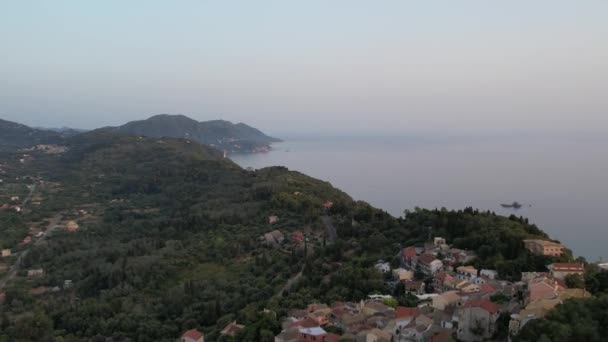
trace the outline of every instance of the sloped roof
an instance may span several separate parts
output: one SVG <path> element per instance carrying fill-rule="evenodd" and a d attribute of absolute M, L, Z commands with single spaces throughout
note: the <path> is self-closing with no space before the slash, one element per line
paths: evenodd
<path fill-rule="evenodd" d="M 196 329 L 192 329 L 187 331 L 181 336 L 184 337 L 188 337 L 192 339 L 197 340 L 204 336 L 202 332 L 201 332 Z"/>
<path fill-rule="evenodd" d="M 464 307 L 469 308 L 475 307 L 484 309 L 485 310 L 492 314 L 499 312 L 499 307 L 494 303 L 488 300 L 480 299 L 476 300 L 472 300 L 466 303 L 465 303 Z"/>

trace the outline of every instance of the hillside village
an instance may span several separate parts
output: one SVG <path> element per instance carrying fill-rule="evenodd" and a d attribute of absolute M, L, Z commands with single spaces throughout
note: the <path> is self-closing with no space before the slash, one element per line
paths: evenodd
<path fill-rule="evenodd" d="M 585 269 L 580 263 L 555 263 L 547 266 L 547 273 L 523 272 L 521 281 L 513 283 L 499 279 L 497 271 L 489 269 L 479 269 L 466 265 L 476 258 L 473 252 L 452 248 L 442 237 L 436 237 L 433 242 L 419 247 L 411 246 L 400 250 L 400 266 L 392 269 L 388 262 L 380 260 L 372 267 L 386 275 L 387 285 L 404 290 L 404 295 L 414 295 L 419 305 L 412 307 L 401 306 L 392 295 L 372 294 L 367 300 L 359 302 L 311 303 L 308 307 L 290 311 L 282 323 L 283 331 L 275 337 L 275 342 L 316 341 L 374 341 L 378 342 L 409 341 L 481 341 L 492 338 L 498 334 L 513 336 L 531 320 L 543 318 L 552 308 L 569 298 L 579 298 L 591 296 L 586 290 L 566 287 L 565 279 L 570 275 L 584 275 Z M 557 255 L 556 249 L 563 251 L 564 246 L 540 240 L 530 240 L 525 243 L 530 252 Z M 544 250 L 537 246 L 548 246 Z"/>

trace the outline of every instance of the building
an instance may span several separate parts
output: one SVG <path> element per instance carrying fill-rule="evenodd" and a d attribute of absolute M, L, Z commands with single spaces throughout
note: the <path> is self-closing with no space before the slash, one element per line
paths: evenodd
<path fill-rule="evenodd" d="M 449 307 L 456 307 L 460 306 L 461 301 L 461 297 L 457 291 L 449 291 L 441 294 L 432 298 L 432 307 L 437 310 L 445 310 Z"/>
<path fill-rule="evenodd" d="M 269 224 L 273 224 L 279 221 L 279 217 L 277 216 L 269 216 L 268 220 L 269 222 Z"/>
<path fill-rule="evenodd" d="M 10 257 L 12 254 L 11 249 L 3 249 L 1 253 L 2 257 Z"/>
<path fill-rule="evenodd" d="M 456 268 L 457 278 L 459 279 L 468 280 L 477 277 L 478 270 L 475 268 L 471 266 L 460 266 Z"/>
<path fill-rule="evenodd" d="M 245 328 L 245 326 L 243 325 L 238 324 L 234 321 L 230 323 L 220 332 L 221 335 L 234 337 L 238 332 L 239 331 Z"/>
<path fill-rule="evenodd" d="M 299 332 L 300 334 L 299 338 L 299 342 L 323 342 L 327 340 L 328 333 L 321 327 L 313 327 L 311 328 L 300 328 Z"/>
<path fill-rule="evenodd" d="M 408 247 L 404 248 L 401 255 L 402 259 L 402 264 L 406 267 L 410 269 L 412 269 L 415 265 L 414 266 L 414 261 L 417 255 L 416 248 L 414 247 Z"/>
<path fill-rule="evenodd" d="M 583 276 L 585 272 L 584 266 L 579 263 L 555 263 L 547 266 L 550 271 L 550 274 L 554 277 L 558 279 L 565 279 L 569 275 L 573 275 L 575 274 Z"/>
<path fill-rule="evenodd" d="M 412 271 L 407 270 L 403 268 L 397 268 L 392 271 L 394 279 L 401 281 L 409 280 L 413 279 L 414 275 Z"/>
<path fill-rule="evenodd" d="M 29 279 L 30 278 L 41 276 L 44 275 L 44 270 L 42 269 L 31 269 L 27 271 L 27 275 Z"/>
<path fill-rule="evenodd" d="M 481 277 L 486 277 L 489 279 L 494 280 L 498 278 L 498 273 L 496 270 L 486 269 L 481 269 L 480 274 Z"/>
<path fill-rule="evenodd" d="M 458 317 L 459 325 L 457 331 L 457 339 L 464 341 L 482 341 L 491 338 L 496 330 L 496 321 L 498 320 L 500 312 L 498 306 L 490 301 L 481 299 L 483 300 L 473 300 L 466 303 L 463 306 L 460 310 Z"/>
<path fill-rule="evenodd" d="M 405 281 L 405 293 L 409 293 L 415 295 L 421 295 L 425 294 L 425 283 L 421 281 Z"/>
<path fill-rule="evenodd" d="M 204 342 L 204 334 L 196 329 L 192 329 L 185 332 L 184 332 L 180 338 L 180 342 Z"/>
<path fill-rule="evenodd" d="M 73 232 L 79 229 L 79 226 L 77 222 L 73 220 L 71 220 L 67 223 L 66 227 L 68 231 Z"/>
<path fill-rule="evenodd" d="M 443 263 L 439 260 L 432 254 L 425 253 L 418 257 L 417 262 L 417 268 L 419 268 L 421 272 L 427 276 L 431 276 L 440 271 L 443 267 Z"/>
<path fill-rule="evenodd" d="M 563 245 L 551 241 L 535 239 L 524 240 L 525 248 L 534 254 L 540 255 L 557 256 L 562 255 L 565 248 Z"/>

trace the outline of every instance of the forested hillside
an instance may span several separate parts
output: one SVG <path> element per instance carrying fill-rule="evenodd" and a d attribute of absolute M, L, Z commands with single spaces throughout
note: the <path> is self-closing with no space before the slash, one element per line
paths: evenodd
<path fill-rule="evenodd" d="M 247 327 L 236 339 L 249 341 L 266 340 L 281 331 L 278 320 L 288 310 L 314 301 L 359 300 L 371 293 L 388 291 L 382 276 L 370 267 L 379 257 L 398 264 L 398 254 L 403 246 L 424 243 L 431 236 L 444 236 L 456 246 L 475 250 L 481 257 L 480 264 L 496 266 L 505 275 L 515 277 L 518 271 L 537 261 L 524 250 L 522 239 L 533 236 L 545 237 L 544 233 L 521 218 L 506 218 L 469 209 L 458 211 L 416 209 L 402 218 L 396 218 L 363 202 L 355 201 L 329 184 L 280 167 L 246 171 L 222 156 L 217 150 L 187 140 L 125 136 L 102 130 L 78 135 L 66 140 L 67 152 L 59 154 L 32 153 L 32 159 L 24 164 L 17 163 L 11 172 L 41 180 L 41 205 L 25 211 L 15 225 L 7 224 L 2 229 L 26 229 L 25 221 L 35 222 L 55 216 L 80 223 L 77 230 L 59 229 L 31 247 L 22 259 L 19 276 L 7 286 L 4 304 L 0 306 L 0 337 L 10 340 L 49 340 L 79 341 L 83 338 L 148 341 L 173 341 L 185 329 L 198 328 L 205 331 L 206 340 L 217 341 L 219 332 L 227 323 L 236 320 Z M 264 235 L 277 229 L 285 237 L 281 242 L 269 243 Z M 42 269 L 44 274 L 28 279 L 25 275 L 27 269 Z M 328 234 L 328 221 L 335 227 L 337 239 Z M 39 288 L 58 290 L 40 295 Z M 272 215 L 279 219 L 270 225 Z"/>

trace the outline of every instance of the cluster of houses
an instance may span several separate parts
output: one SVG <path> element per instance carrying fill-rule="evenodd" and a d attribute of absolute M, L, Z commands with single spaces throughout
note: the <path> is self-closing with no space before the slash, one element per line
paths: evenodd
<path fill-rule="evenodd" d="M 196 329 L 191 329 L 184 332 L 180 337 L 179 342 L 204 342 L 205 340 L 204 333 Z M 220 336 L 235 337 L 238 332 L 245 328 L 245 326 L 237 323 L 235 320 L 226 326 L 220 333 Z"/>
<path fill-rule="evenodd" d="M 0 207 L 1 210 L 13 210 L 17 212 L 21 212 L 23 208 L 19 196 L 12 196 L 9 198 L 7 203 L 3 203 Z"/>
<path fill-rule="evenodd" d="M 527 322 L 544 317 L 553 308 L 567 299 L 591 296 L 584 289 L 568 289 L 564 279 L 571 274 L 585 274 L 584 266 L 578 263 L 555 263 L 548 266 L 548 272 L 541 273 L 529 272 L 522 273 L 522 280 L 514 283 L 499 279 L 498 272 L 491 269 L 477 269 L 469 264 L 475 259 L 475 254 L 469 251 L 453 248 L 439 237 L 421 247 L 407 247 L 400 251 L 400 267 L 392 269 L 390 263 L 380 260 L 373 266 L 380 272 L 390 275 L 389 285 L 403 284 L 404 291 L 417 297 L 419 304 L 415 307 L 391 307 L 387 296 L 377 295 L 359 303 L 310 304 L 306 309 L 291 311 L 283 322 L 283 331 L 275 337 L 275 342 L 314 341 L 337 341 L 344 337 L 356 341 L 390 342 L 395 341 L 449 341 L 455 339 L 463 341 L 480 341 L 492 338 L 497 331 L 499 317 L 506 315 L 510 319 L 508 330 L 511 335 L 516 335 Z M 526 247 L 534 253 L 546 255 L 561 255 L 565 247 L 553 242 L 527 239 Z"/>

